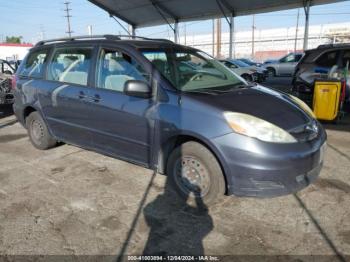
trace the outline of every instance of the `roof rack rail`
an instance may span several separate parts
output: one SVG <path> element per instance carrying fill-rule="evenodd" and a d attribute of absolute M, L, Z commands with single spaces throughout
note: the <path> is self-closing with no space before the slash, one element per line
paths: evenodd
<path fill-rule="evenodd" d="M 68 37 L 64 38 L 60 38 L 45 40 L 40 41 L 34 46 L 40 46 L 49 43 L 62 42 L 78 40 L 97 39 L 101 39 L 116 40 L 120 40 L 120 38 L 118 36 L 114 35 L 83 35 L 85 36 Z"/>
<path fill-rule="evenodd" d="M 97 39 L 116 40 L 122 40 L 122 38 L 140 40 L 146 40 L 161 41 L 173 43 L 171 40 L 166 39 L 150 38 L 138 36 L 124 35 L 113 35 L 107 34 L 105 35 L 94 35 L 90 36 L 90 35 L 71 37 L 61 38 L 45 40 L 39 41 L 35 46 L 35 47 L 44 45 L 49 43 L 64 42 L 79 40 L 90 40 Z"/>
<path fill-rule="evenodd" d="M 329 44 L 323 44 L 318 46 L 317 49 L 327 48 L 334 47 L 350 46 L 350 43 L 333 43 Z"/>
<path fill-rule="evenodd" d="M 115 35 L 118 37 L 122 39 L 123 38 L 137 40 L 137 39 L 142 40 L 160 41 L 166 42 L 173 43 L 173 41 L 167 39 L 159 38 L 151 38 L 139 36 L 125 35 Z"/>

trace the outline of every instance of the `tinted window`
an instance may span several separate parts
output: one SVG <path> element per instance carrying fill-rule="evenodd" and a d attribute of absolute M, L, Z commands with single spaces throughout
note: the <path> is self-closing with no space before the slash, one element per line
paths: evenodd
<path fill-rule="evenodd" d="M 70 83 L 82 85 L 87 85 L 88 81 L 88 75 L 90 67 L 92 52 L 92 48 L 66 48 L 64 49 L 59 49 L 55 51 L 53 58 L 48 68 L 48 79 L 50 80 Z"/>
<path fill-rule="evenodd" d="M 337 56 L 338 52 L 336 51 L 332 51 L 324 54 L 319 57 L 316 62 L 318 66 L 330 68 L 335 65 L 337 65 Z"/>
<path fill-rule="evenodd" d="M 293 62 L 299 62 L 303 55 L 301 54 L 296 54 L 295 57 L 295 61 Z"/>
<path fill-rule="evenodd" d="M 40 51 L 35 51 L 29 54 L 26 60 L 19 73 L 21 76 L 25 76 L 39 78 L 43 77 L 44 68 L 47 61 L 48 50 L 38 50 Z"/>
<path fill-rule="evenodd" d="M 342 62 L 342 67 L 345 68 L 349 62 L 349 65 L 348 65 L 350 69 L 350 50 L 344 50 L 343 53 L 344 51 L 342 58 L 341 56 Z"/>
<path fill-rule="evenodd" d="M 124 53 L 113 50 L 102 50 L 99 60 L 97 74 L 97 85 L 98 87 L 112 90 L 116 91 L 123 92 L 125 83 L 129 80 L 138 80 L 148 82 L 150 81 L 150 76 L 139 63 L 128 55 Z"/>

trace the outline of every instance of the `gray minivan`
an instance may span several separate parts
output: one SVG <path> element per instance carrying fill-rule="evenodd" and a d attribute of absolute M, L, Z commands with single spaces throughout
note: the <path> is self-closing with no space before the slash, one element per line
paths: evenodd
<path fill-rule="evenodd" d="M 222 195 L 269 197 L 292 193 L 305 187 L 315 180 L 321 170 L 326 139 L 326 133 L 305 104 L 296 98 L 258 85 L 251 85 L 222 64 L 200 50 L 175 44 L 166 40 L 139 38 L 125 39 L 119 36 L 106 35 L 86 38 L 81 37 L 40 42 L 32 49 L 20 66 L 13 81 L 15 98 L 14 111 L 18 119 L 27 129 L 31 142 L 36 148 L 44 150 L 54 147 L 60 141 L 131 162 L 165 174 L 179 194 L 192 199 L 202 198 L 205 204 L 211 204 Z"/>

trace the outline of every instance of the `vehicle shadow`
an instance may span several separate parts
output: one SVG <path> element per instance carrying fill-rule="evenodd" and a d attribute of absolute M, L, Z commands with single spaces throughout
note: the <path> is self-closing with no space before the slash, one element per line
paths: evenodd
<path fill-rule="evenodd" d="M 14 114 L 13 113 L 12 105 L 0 105 L 0 119 L 8 117 Z"/>
<path fill-rule="evenodd" d="M 208 209 L 200 197 L 195 198 L 195 203 L 187 204 L 188 194 L 185 199 L 180 198 L 171 186 L 168 179 L 167 179 L 163 195 L 159 195 L 156 199 L 145 206 L 143 212 L 146 222 L 150 229 L 150 232 L 142 255 L 160 255 L 164 256 L 169 255 L 204 255 L 203 239 L 213 228 L 213 221 L 208 212 Z M 201 194 L 199 188 L 195 189 L 197 194 Z"/>
<path fill-rule="evenodd" d="M 318 220 L 313 214 L 311 210 L 307 207 L 302 199 L 296 194 L 294 194 L 294 196 L 299 205 L 306 213 L 314 225 L 320 233 L 325 241 L 332 250 L 337 258 L 338 261 L 345 262 L 347 261 L 345 257 L 337 248 L 332 240 L 324 230 L 320 224 Z"/>
<path fill-rule="evenodd" d="M 138 221 L 143 213 L 146 223 L 150 230 L 147 240 L 142 253 L 144 255 L 157 255 L 161 256 L 174 255 L 194 255 L 198 256 L 204 254 L 203 240 L 214 227 L 212 219 L 208 212 L 208 208 L 203 202 L 201 198 L 196 198 L 195 203 L 188 204 L 186 200 L 180 197 L 171 186 L 167 177 L 164 190 L 162 194 L 158 195 L 156 199 L 144 206 L 148 195 L 153 183 L 156 174 L 155 171 L 152 177 L 140 203 L 138 209 L 132 222 L 127 236 L 119 253 L 116 262 L 124 261 L 126 253 L 130 240 L 135 232 Z"/>

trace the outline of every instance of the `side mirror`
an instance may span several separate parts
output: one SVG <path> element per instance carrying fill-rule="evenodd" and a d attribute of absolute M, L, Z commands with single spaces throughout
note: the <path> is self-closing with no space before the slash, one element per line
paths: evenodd
<path fill-rule="evenodd" d="M 152 95 L 152 90 L 150 86 L 146 82 L 138 80 L 127 80 L 124 86 L 124 93 L 127 95 L 142 98 L 150 98 Z"/>

